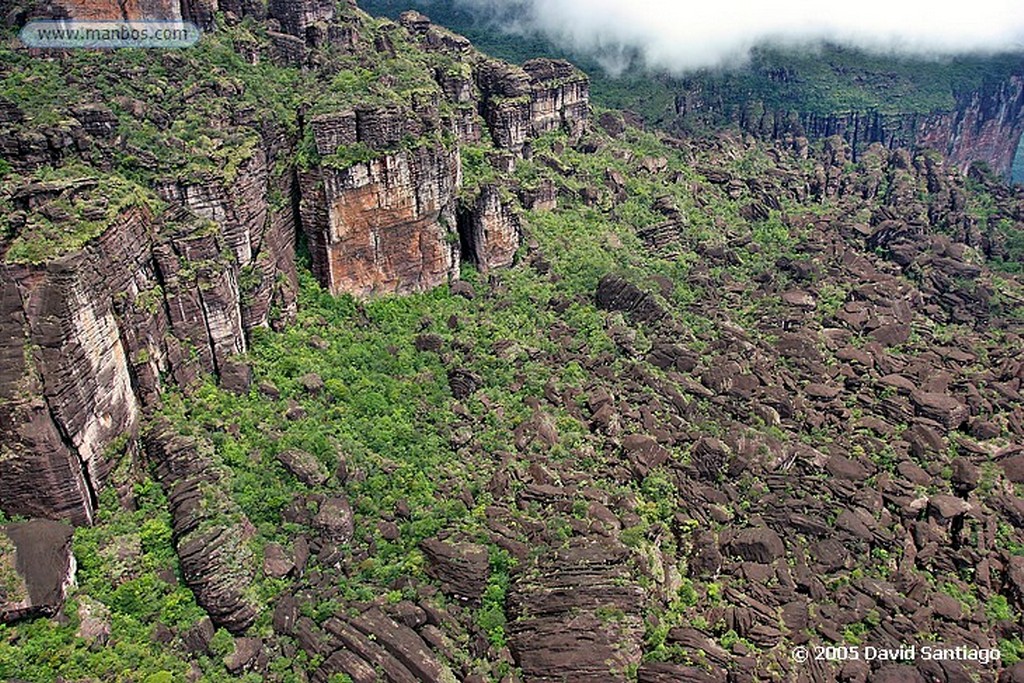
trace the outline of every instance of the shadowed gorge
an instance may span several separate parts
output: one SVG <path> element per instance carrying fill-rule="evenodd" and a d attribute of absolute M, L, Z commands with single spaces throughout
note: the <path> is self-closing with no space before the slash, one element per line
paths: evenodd
<path fill-rule="evenodd" d="M 191 50 L 31 51 L 10 42 L 0 56 L 0 679 L 37 681 L 524 681 L 1024 681 L 1024 343 L 1024 190 L 1007 185 L 1002 168 L 902 138 L 845 134 L 864 123 L 829 116 L 767 132 L 767 105 L 755 125 L 659 128 L 591 100 L 591 77 L 562 58 L 502 62 L 417 11 L 376 19 L 349 1 L 191 2 L 141 12 L 193 18 L 208 30 Z M 798 661 L 794 647 L 898 648 L 907 644 L 999 650 L 1000 660 Z M 976 151 L 1020 124 L 1015 81 L 994 66 L 997 96 L 969 95 L 981 114 L 949 113 L 949 126 L 971 127 Z M 32 16 L 92 16 L 106 6 L 68 2 L 6 9 L 13 25 Z"/>

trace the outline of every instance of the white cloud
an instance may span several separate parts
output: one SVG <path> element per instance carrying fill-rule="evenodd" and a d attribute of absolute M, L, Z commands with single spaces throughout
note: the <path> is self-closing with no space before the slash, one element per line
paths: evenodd
<path fill-rule="evenodd" d="M 723 0 L 698 2 L 685 0 L 455 0 L 460 3 L 544 33 L 563 46 L 593 53 L 610 66 L 617 65 L 624 50 L 636 49 L 650 65 L 677 71 L 731 63 L 745 58 L 751 47 L 759 43 L 812 44 L 827 40 L 868 49 L 932 55 L 1024 49 L 1024 0 L 972 0 L 966 3 L 943 0 L 862 0 L 852 3 L 834 3 L 817 0 Z"/>

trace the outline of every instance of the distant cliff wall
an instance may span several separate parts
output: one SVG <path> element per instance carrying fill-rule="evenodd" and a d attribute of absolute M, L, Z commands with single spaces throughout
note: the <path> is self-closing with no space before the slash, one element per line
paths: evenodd
<path fill-rule="evenodd" d="M 745 102 L 742 106 L 731 106 L 720 97 L 710 96 L 698 90 L 680 95 L 676 98 L 676 113 L 681 116 L 708 111 L 720 112 L 747 131 L 763 137 L 779 138 L 789 135 L 805 136 L 812 139 L 822 139 L 836 135 L 843 137 L 851 145 L 854 158 L 858 158 L 871 144 L 878 142 L 890 148 L 931 148 L 941 152 L 965 173 L 972 162 L 984 162 L 999 175 L 1009 178 L 1024 129 L 1024 73 L 957 95 L 954 109 L 929 113 L 884 113 L 876 110 L 821 113 L 808 111 L 771 109 L 758 101 Z"/>

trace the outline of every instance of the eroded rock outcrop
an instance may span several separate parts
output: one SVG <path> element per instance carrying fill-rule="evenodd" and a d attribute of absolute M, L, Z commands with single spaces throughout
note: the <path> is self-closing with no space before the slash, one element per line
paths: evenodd
<path fill-rule="evenodd" d="M 180 559 L 182 574 L 198 603 L 210 616 L 214 624 L 236 633 L 244 632 L 255 620 L 260 607 L 252 601 L 248 589 L 255 575 L 256 561 L 247 543 L 252 526 L 224 492 L 221 474 L 213 461 L 209 445 L 177 434 L 167 422 L 158 422 L 145 437 L 146 453 L 158 480 L 167 492 L 171 512 L 175 546 Z"/>
<path fill-rule="evenodd" d="M 510 611 L 519 617 L 511 624 L 510 646 L 526 679 L 538 681 L 626 681 L 628 669 L 640 663 L 643 626 L 643 590 L 631 582 L 627 562 L 629 554 L 628 549 L 615 543 L 579 539 L 564 551 L 550 552 L 542 558 L 534 575 L 528 575 L 517 582 L 510 597 Z"/>
<path fill-rule="evenodd" d="M 488 185 L 480 189 L 480 194 L 459 212 L 459 230 L 465 257 L 473 261 L 482 272 L 511 265 L 522 240 L 522 226 L 518 213 L 519 209 L 511 193 L 493 185 Z"/>
<path fill-rule="evenodd" d="M 73 529 L 66 524 L 40 519 L 11 524 L 0 527 L 0 623 L 6 623 L 20 619 L 38 616 L 53 616 L 62 607 L 69 588 L 73 583 L 76 565 L 71 550 Z"/>
<path fill-rule="evenodd" d="M 376 158 L 341 169 L 323 167 L 302 176 L 303 225 L 312 248 L 314 272 L 331 292 L 362 295 L 424 291 L 458 277 L 460 263 L 456 227 L 456 192 L 461 176 L 459 153 L 435 141 L 416 148 L 384 153 Z"/>
<path fill-rule="evenodd" d="M 530 138 L 553 130 L 562 129 L 574 136 L 580 135 L 587 118 L 589 94 L 589 79 L 570 64 L 561 60 L 535 59 L 519 67 L 495 60 L 481 60 L 474 68 L 475 81 L 482 95 L 483 114 L 496 146 L 520 153 Z"/>
<path fill-rule="evenodd" d="M 0 463 L 0 506 L 8 512 L 70 519 L 77 523 L 90 523 L 96 495 L 118 455 L 106 450 L 121 434 L 133 434 L 143 409 L 154 404 L 166 379 L 188 388 L 204 373 L 217 374 L 231 355 L 245 351 L 248 332 L 272 323 L 271 310 L 276 308 L 278 321 L 289 318 L 295 311 L 294 219 L 287 208 L 270 208 L 266 198 L 273 188 L 291 193 L 289 177 L 271 178 L 272 151 L 259 150 L 239 172 L 233 185 L 211 176 L 205 183 L 172 183 L 156 188 L 173 207 L 160 216 L 144 205 L 128 208 L 109 221 L 101 233 L 80 247 L 31 263 L 8 251 L 8 261 L 0 265 L 0 305 L 3 309 L 0 384 L 0 435 L 7 455 Z M 104 177 L 27 184 L 14 194 L 23 221 L 68 202 L 85 206 L 104 194 Z M 74 216 L 65 216 L 68 231 L 79 229 Z"/>

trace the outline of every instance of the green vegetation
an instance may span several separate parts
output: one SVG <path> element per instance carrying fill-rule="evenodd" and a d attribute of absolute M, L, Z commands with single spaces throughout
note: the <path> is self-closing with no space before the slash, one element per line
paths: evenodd
<path fill-rule="evenodd" d="M 157 216 L 163 211 L 164 205 L 149 189 L 120 175 L 105 173 L 81 164 L 72 164 L 54 169 L 42 168 L 27 180 L 39 184 L 40 192 L 57 197 L 48 204 L 45 212 L 18 213 L 24 217 L 23 224 L 15 229 L 5 256 L 6 262 L 23 263 L 41 263 L 61 254 L 76 250 L 105 231 L 108 226 L 123 219 L 133 210 L 140 210 L 144 217 Z M 10 217 L 17 210 L 16 203 L 10 197 L 26 179 L 9 175 L 0 190 L 0 194 L 7 198 L 0 201 L 0 208 Z"/>
<path fill-rule="evenodd" d="M 271 579 L 257 569 L 248 594 L 263 609 L 250 635 L 269 636 L 272 604 L 280 593 L 306 590 L 300 612 L 320 623 L 357 604 L 393 605 L 406 600 L 448 602 L 442 593 L 433 593 L 420 543 L 443 532 L 488 546 L 490 570 L 481 604 L 459 609 L 483 646 L 501 652 L 509 642 L 507 603 L 518 561 L 496 544 L 487 524 L 495 506 L 514 507 L 518 520 L 549 535 L 555 548 L 570 541 L 590 519 L 590 503 L 606 498 L 625 528 L 611 532 L 631 551 L 621 581 L 645 590 L 644 623 L 615 606 L 601 605 L 593 613 L 605 627 L 636 619 L 649 660 L 686 661 L 687 651 L 668 642 L 673 627 L 696 626 L 728 648 L 759 649 L 730 628 L 721 609 L 746 579 L 731 574 L 713 582 L 685 577 L 695 532 L 720 532 L 727 517 L 746 523 L 767 487 L 747 471 L 716 474 L 737 496 L 698 521 L 680 497 L 676 466 L 690 461 L 690 445 L 670 444 L 665 465 L 631 473 L 617 444 L 584 418 L 588 392 L 609 387 L 650 401 L 642 418 L 624 417 L 614 440 L 678 419 L 692 435 L 741 438 L 767 463 L 770 445 L 783 454 L 787 441 L 841 446 L 847 454 L 873 459 L 881 477 L 899 466 L 894 448 L 871 441 L 866 428 L 847 435 L 847 419 L 862 417 L 860 404 L 832 405 L 834 419 L 802 430 L 773 409 L 730 421 L 693 376 L 637 362 L 651 350 L 650 330 L 596 307 L 593 294 L 602 276 L 617 272 L 649 291 L 678 321 L 676 342 L 710 368 L 724 348 L 739 344 L 745 356 L 767 357 L 787 325 L 781 293 L 802 287 L 815 292 L 814 324 L 836 330 L 833 318 L 855 291 L 847 282 L 819 282 L 830 275 L 794 276 L 783 264 L 808 259 L 807 236 L 845 215 L 846 205 L 825 196 L 815 207 L 786 192 L 762 205 L 754 184 L 781 171 L 763 147 L 722 137 L 711 151 L 630 128 L 619 141 L 596 134 L 585 151 L 560 134 L 544 135 L 508 179 L 488 164 L 488 143 L 461 149 L 467 191 L 499 179 L 529 187 L 545 181 L 557 187 L 559 209 L 522 216 L 530 237 L 514 267 L 484 276 L 465 265 L 461 276 L 478 294 L 468 299 L 441 287 L 427 293 L 362 301 L 325 292 L 301 264 L 298 318 L 284 329 L 255 329 L 243 361 L 252 364 L 256 382 L 246 395 L 223 391 L 209 378 L 187 392 L 166 391 L 158 414 L 209 449 L 211 482 L 197 503 L 207 525 L 251 521 L 251 536 L 232 538 L 234 561 L 258 567 L 266 545 L 311 537 L 322 497 L 344 493 L 355 512 L 355 532 L 332 563 L 310 560 L 322 580 L 314 590 L 300 579 Z M 306 72 L 240 60 L 227 41 L 266 43 L 260 28 L 246 22 L 212 38 L 193 54 L 166 58 L 125 52 L 115 64 L 132 74 L 153 66 L 153 82 L 117 85 L 88 57 L 66 57 L 72 74 L 95 76 L 96 88 L 110 95 L 125 143 L 108 174 L 91 171 L 90 187 L 68 189 L 53 205 L 67 212 L 73 232 L 61 232 L 61 220 L 19 226 L 6 258 L 34 263 L 83 245 L 124 209 L 137 206 L 159 214 L 162 204 L 140 189 L 159 167 L 185 183 L 207 175 L 228 185 L 259 155 L 254 125 L 228 123 L 233 98 L 274 112 L 267 124 L 297 138 L 296 104 L 306 96 L 310 115 L 341 114 L 366 102 L 403 117 L 438 93 L 428 71 L 459 67 L 411 49 L 388 22 L 374 22 L 370 31 L 391 41 L 395 54 L 357 59 L 343 53 L 322 55 L 335 70 L 319 85 Z M 182 635 L 202 614 L 179 574 L 165 494 L 137 462 L 137 472 L 118 471 L 101 497 L 98 524 L 74 536 L 80 574 L 64 620 L 0 626 L 0 676 L 159 682 L 184 679 L 190 667 L 179 647 Z M 579 473 L 578 495 L 564 506 L 510 505 L 541 461 Z M 367 144 L 343 145 L 320 158 L 308 126 L 294 158 L 274 164 L 345 168 L 381 153 Z M 900 561 L 897 544 L 867 552 L 870 564 L 828 578 L 834 589 L 865 578 L 887 578 Z M 277 457 L 286 450 L 301 450 L 331 475 L 324 484 L 306 485 L 286 470 Z M 222 630 L 196 661 L 208 681 L 226 678 L 222 659 L 233 651 L 232 637 Z M 82 613 L 108 615 L 108 647 L 93 647 L 77 634 Z M 848 643 L 865 642 L 882 617 L 875 609 L 841 633 Z M 995 197 L 979 197 L 974 215 L 997 231 L 1012 228 L 997 212 Z M 55 94 L 55 101 L 26 99 L 32 117 L 56 126 L 43 109 L 65 112 L 75 103 Z M 453 368 L 480 378 L 474 393 L 456 399 L 448 381 Z M 72 184 L 85 173 L 74 165 L 39 173 L 38 182 Z M 1007 599 L 994 595 L 984 607 L 993 622 L 1016 617 Z M 269 664 L 284 682 L 310 660 L 300 655 Z M 947 582 L 942 588 L 966 606 L 979 605 L 976 590 Z M 387 149 L 409 149 L 446 139 L 432 134 L 385 143 Z M 525 531 L 510 529 L 528 562 L 543 552 Z M 132 108 L 157 101 L 169 89 L 167 111 L 135 116 Z M 468 669 L 489 663 L 460 642 L 454 647 Z M 890 353 L 909 362 L 927 329 Z M 12 76 L 4 85 L 14 98 L 32 81 Z M 243 269 L 239 279 L 243 294 L 259 284 L 255 273 Z M 138 294 L 141 309 L 157 306 L 159 290 Z M 822 344 L 823 366 L 836 366 L 834 344 Z M 669 231 L 665 244 L 648 244 L 650 229 Z M 203 264 L 188 263 L 179 277 L 192 277 Z M 829 94 L 868 107 L 852 93 Z M 833 525 L 840 512 L 832 508 L 822 520 Z M 213 224 L 200 222 L 180 228 L 210 230 Z M 541 424 L 547 438 L 527 438 Z M 851 347 L 866 341 L 851 332 Z M 676 413 L 665 405 L 679 395 Z"/>
<path fill-rule="evenodd" d="M 126 681 L 159 680 L 163 675 L 179 681 L 188 671 L 187 663 L 152 638 L 156 622 L 175 628 L 188 628 L 205 614 L 195 603 L 192 593 L 177 579 L 177 559 L 171 544 L 170 516 L 161 488 L 148 479 L 135 486 L 134 499 L 138 509 L 131 512 L 122 507 L 114 487 L 103 490 L 97 526 L 77 529 L 74 540 L 78 584 L 63 612 L 69 617 L 64 623 L 43 619 L 0 627 L 0 676 L 42 682 L 58 679 Z M 107 624 L 110 632 L 103 645 L 93 647 L 78 634 L 84 618 L 94 616 Z M 223 680 L 226 676 L 214 677 L 208 680 Z"/>

